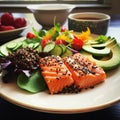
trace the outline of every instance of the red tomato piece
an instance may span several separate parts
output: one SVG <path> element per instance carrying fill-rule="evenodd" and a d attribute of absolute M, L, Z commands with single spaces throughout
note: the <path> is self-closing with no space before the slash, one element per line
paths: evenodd
<path fill-rule="evenodd" d="M 66 45 L 66 41 L 59 39 L 58 38 L 55 42 L 55 44 L 62 44 Z"/>
<path fill-rule="evenodd" d="M 72 48 L 79 51 L 80 50 L 81 50 L 83 45 L 83 41 L 82 40 L 77 38 L 77 37 L 74 36 L 74 38 L 71 45 L 72 45 Z"/>
<path fill-rule="evenodd" d="M 62 26 L 61 28 L 61 32 L 65 32 L 67 30 L 66 27 Z"/>
<path fill-rule="evenodd" d="M 42 48 L 44 48 L 44 47 L 49 41 L 49 39 L 44 39 L 46 38 L 42 39 L 41 44 Z"/>
<path fill-rule="evenodd" d="M 29 32 L 28 32 L 26 36 L 26 38 L 32 39 L 36 37 L 33 33 Z"/>

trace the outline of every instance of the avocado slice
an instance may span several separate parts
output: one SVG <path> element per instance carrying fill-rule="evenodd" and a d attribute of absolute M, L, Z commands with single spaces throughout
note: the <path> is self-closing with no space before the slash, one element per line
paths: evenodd
<path fill-rule="evenodd" d="M 106 47 L 102 49 L 100 49 L 92 47 L 92 45 L 88 44 L 90 45 L 85 45 L 81 48 L 84 50 L 87 52 L 88 52 L 96 56 L 105 56 L 109 54 L 110 53 L 110 49 Z"/>
<path fill-rule="evenodd" d="M 96 62 L 97 65 L 101 67 L 106 71 L 113 69 L 119 66 L 120 64 L 120 48 L 119 44 L 115 44 L 117 43 L 114 44 L 114 42 L 112 45 L 108 46 L 109 49 L 110 47 L 110 51 L 111 51 L 109 55 L 108 56 L 104 56 L 102 59 L 98 59 L 94 58 L 94 56 L 90 53 L 83 50 L 81 51 L 81 55 L 82 54 L 87 57 L 91 60 L 95 62 Z"/>
<path fill-rule="evenodd" d="M 95 56 L 104 56 L 109 55 L 111 51 L 110 52 L 110 47 L 108 46 L 110 46 L 117 43 L 115 39 L 109 39 L 107 42 L 99 44 L 88 44 L 84 45 L 82 49 L 85 50 L 85 51 L 90 53 L 94 55 Z"/>
<path fill-rule="evenodd" d="M 97 48 L 103 48 L 107 46 L 111 46 L 113 44 L 117 43 L 116 40 L 117 39 L 112 38 L 114 39 L 110 39 L 105 42 L 106 43 L 96 44 L 92 44 L 92 47 Z"/>

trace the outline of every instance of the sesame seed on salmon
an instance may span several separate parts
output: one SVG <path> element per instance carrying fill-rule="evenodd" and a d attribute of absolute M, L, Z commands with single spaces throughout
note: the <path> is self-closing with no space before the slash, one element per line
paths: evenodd
<path fill-rule="evenodd" d="M 72 74 L 72 77 L 74 80 L 75 87 L 76 86 L 82 89 L 86 88 L 93 87 L 97 84 L 101 83 L 102 82 L 106 79 L 106 74 L 105 72 L 101 67 L 97 66 L 95 62 L 91 61 L 87 58 L 83 56 L 79 53 L 77 53 L 72 56 L 64 58 L 63 60 L 65 64 Z"/>
<path fill-rule="evenodd" d="M 71 73 L 63 62 L 61 57 L 52 55 L 53 56 L 47 56 L 43 58 L 40 58 L 40 62 L 39 62 L 41 70 L 42 70 L 42 74 L 44 78 L 46 83 L 47 83 L 50 93 L 51 94 L 53 94 L 61 92 L 65 87 L 70 86 L 74 83 L 74 81 L 72 77 L 72 74 Z"/>

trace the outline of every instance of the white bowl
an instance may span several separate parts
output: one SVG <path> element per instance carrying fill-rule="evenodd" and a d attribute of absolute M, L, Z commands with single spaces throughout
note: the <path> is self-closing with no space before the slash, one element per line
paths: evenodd
<path fill-rule="evenodd" d="M 40 24 L 44 27 L 46 28 L 47 27 L 49 28 L 53 26 L 54 24 L 54 19 L 56 16 L 56 22 L 55 20 L 56 24 L 58 22 L 62 25 L 63 25 L 67 18 L 69 14 L 73 9 L 74 7 L 75 9 L 75 5 L 67 4 L 43 4 L 39 5 L 28 5 L 27 8 L 33 13 L 35 18 L 39 24 Z"/>
<path fill-rule="evenodd" d="M 86 31 L 87 27 L 89 27 L 92 33 L 99 34 L 103 34 L 104 36 L 107 32 L 109 26 L 110 20 L 110 16 L 107 14 L 96 12 L 82 12 L 78 13 L 74 13 L 69 15 L 68 18 L 68 27 L 71 31 L 71 29 L 78 32 L 85 31 Z"/>

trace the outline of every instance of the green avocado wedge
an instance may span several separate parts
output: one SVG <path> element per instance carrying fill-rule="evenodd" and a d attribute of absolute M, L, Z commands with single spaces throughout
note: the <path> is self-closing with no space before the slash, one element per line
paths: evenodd
<path fill-rule="evenodd" d="M 109 55 L 102 57 L 102 59 L 97 59 L 93 56 L 94 55 L 90 53 L 83 50 L 81 51 L 81 55 L 82 54 L 87 57 L 91 60 L 95 62 L 96 62 L 97 65 L 101 67 L 106 71 L 111 70 L 119 66 L 120 64 L 120 48 L 119 44 L 114 44 L 107 47 L 110 48 L 110 52 L 111 51 Z"/>
<path fill-rule="evenodd" d="M 84 45 L 82 49 L 85 50 L 85 51 L 90 53 L 96 56 L 105 56 L 109 54 L 110 53 L 110 49 L 106 47 L 102 49 L 98 49 L 94 48 L 90 45 Z"/>
<path fill-rule="evenodd" d="M 107 42 L 99 44 L 88 44 L 84 45 L 82 49 L 85 50 L 85 51 L 90 53 L 95 56 L 104 56 L 109 55 L 111 51 L 110 48 L 112 45 L 117 44 L 116 40 L 114 39 L 109 39 Z"/>
<path fill-rule="evenodd" d="M 114 44 L 118 42 L 113 38 L 114 39 L 110 39 L 105 42 L 106 43 L 96 44 L 92 44 L 91 46 L 95 48 L 103 48 L 107 46 L 112 46 L 110 45 Z"/>

